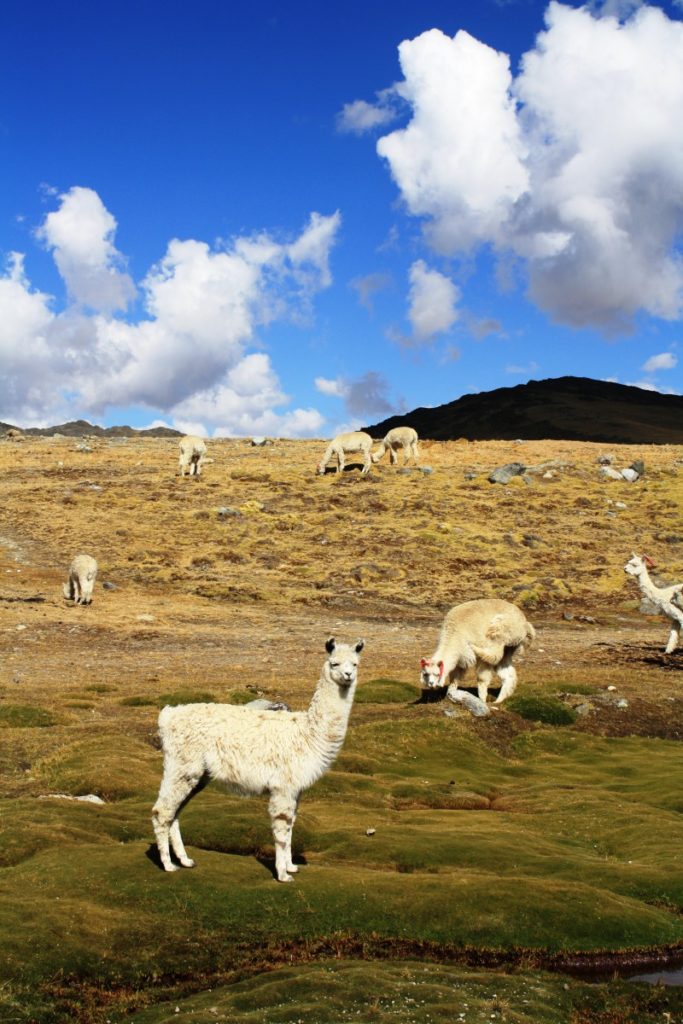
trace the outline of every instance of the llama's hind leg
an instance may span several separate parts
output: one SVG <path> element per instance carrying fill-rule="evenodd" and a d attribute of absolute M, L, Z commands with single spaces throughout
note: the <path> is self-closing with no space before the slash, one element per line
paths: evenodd
<path fill-rule="evenodd" d="M 667 644 L 665 648 L 665 653 L 670 654 L 677 648 L 680 638 L 681 624 L 673 622 L 671 628 Z"/>
<path fill-rule="evenodd" d="M 273 793 L 269 802 L 269 809 L 275 846 L 275 867 L 277 880 L 281 882 L 288 882 L 292 880 L 291 874 L 299 869 L 292 863 L 291 842 L 293 825 L 296 817 L 297 802 L 288 795 L 280 793 Z"/>
<path fill-rule="evenodd" d="M 182 808 L 197 790 L 200 782 L 200 777 L 174 776 L 169 778 L 165 775 L 161 784 L 159 795 L 152 811 L 152 822 L 160 857 L 164 870 L 171 872 L 179 869 L 171 860 L 169 843 L 183 867 L 191 867 L 195 864 L 188 858 L 183 845 L 177 817 Z"/>

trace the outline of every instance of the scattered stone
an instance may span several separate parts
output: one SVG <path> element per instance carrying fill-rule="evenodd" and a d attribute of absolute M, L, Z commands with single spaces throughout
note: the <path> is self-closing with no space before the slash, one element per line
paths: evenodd
<path fill-rule="evenodd" d="M 626 699 L 622 698 L 616 702 L 616 707 L 621 709 L 625 709 L 629 707 L 628 701 Z"/>
<path fill-rule="evenodd" d="M 73 451 L 88 453 L 93 451 L 92 447 L 84 443 L 79 443 L 74 447 Z"/>
<path fill-rule="evenodd" d="M 150 614 L 143 614 L 136 616 L 137 621 L 141 622 L 150 623 L 155 621 L 155 617 Z"/>
<path fill-rule="evenodd" d="M 582 716 L 587 716 L 590 712 L 594 710 L 591 704 L 587 703 L 583 703 L 574 708 L 577 715 Z"/>
<path fill-rule="evenodd" d="M 396 470 L 397 475 L 410 475 L 413 471 L 411 467 L 402 467 Z"/>
<path fill-rule="evenodd" d="M 482 701 L 477 697 L 463 690 L 458 689 L 454 690 L 449 690 L 447 694 L 448 699 L 455 703 L 463 706 L 475 717 L 486 717 L 490 715 L 490 709 L 486 703 Z"/>
<path fill-rule="evenodd" d="M 563 619 L 566 621 L 571 621 L 575 618 L 574 617 L 573 613 L 567 611 L 563 612 Z"/>
<path fill-rule="evenodd" d="M 265 698 L 258 698 L 248 702 L 243 706 L 251 708 L 255 710 L 286 711 L 292 711 L 289 705 L 282 701 L 272 701 Z"/>
<path fill-rule="evenodd" d="M 419 471 L 423 473 L 423 475 L 429 475 L 433 474 L 434 471 L 432 467 L 428 466 L 421 466 L 420 468 L 419 466 Z"/>
<path fill-rule="evenodd" d="M 600 475 L 605 478 L 620 481 L 624 479 L 622 475 L 619 471 L 613 469 L 607 465 L 603 465 L 600 470 Z"/>
<path fill-rule="evenodd" d="M 614 503 L 614 507 L 618 509 L 623 510 L 627 509 L 627 505 L 623 502 L 621 501 L 617 501 Z"/>
<path fill-rule="evenodd" d="M 80 802 L 88 803 L 96 805 L 104 805 L 105 801 L 95 794 L 91 794 L 76 796 L 60 793 L 56 794 L 50 794 L 39 796 L 39 799 L 61 799 Z"/>
<path fill-rule="evenodd" d="M 577 620 L 583 622 L 590 624 L 596 624 L 596 620 L 593 616 L 587 615 L 580 615 Z"/>
<path fill-rule="evenodd" d="M 377 833 L 375 828 L 367 828 L 365 832 L 366 836 L 372 836 Z"/>
<path fill-rule="evenodd" d="M 597 463 L 602 466 L 610 466 L 615 462 L 615 457 L 611 454 L 605 454 L 598 455 Z"/>
<path fill-rule="evenodd" d="M 234 507 L 222 506 L 217 509 L 217 514 L 220 519 L 225 519 L 233 517 L 238 517 L 242 516 L 242 512 Z"/>
<path fill-rule="evenodd" d="M 262 436 L 256 436 L 251 438 L 251 446 L 258 447 L 263 447 L 272 444 L 272 441 L 266 437 Z"/>
<path fill-rule="evenodd" d="M 645 465 L 643 460 L 639 459 L 631 463 L 630 468 L 640 476 L 644 475 L 645 471 Z"/>
<path fill-rule="evenodd" d="M 615 692 L 617 689 L 618 688 L 614 685 L 608 685 L 606 689 L 607 689 L 608 692 Z"/>
<path fill-rule="evenodd" d="M 497 468 L 492 471 L 488 478 L 489 482 L 494 483 L 507 484 L 514 477 L 524 474 L 526 470 L 526 466 L 517 462 L 513 462 Z"/>
<path fill-rule="evenodd" d="M 551 470 L 547 470 L 547 471 L 543 473 L 542 477 L 547 480 L 551 480 L 556 479 L 557 475 L 555 471 Z"/>
<path fill-rule="evenodd" d="M 621 471 L 621 477 L 629 482 L 635 482 L 639 479 L 639 475 L 634 469 L 630 468 L 626 468 Z"/>
<path fill-rule="evenodd" d="M 466 481 L 470 481 L 476 479 L 478 475 L 478 473 L 471 471 L 469 471 L 464 473 L 464 478 Z"/>
<path fill-rule="evenodd" d="M 23 624 L 19 624 L 15 627 L 17 631 L 22 631 L 28 629 L 27 625 Z"/>
<path fill-rule="evenodd" d="M 106 590 L 112 591 L 117 589 L 116 585 L 109 581 L 102 581 L 102 588 Z"/>

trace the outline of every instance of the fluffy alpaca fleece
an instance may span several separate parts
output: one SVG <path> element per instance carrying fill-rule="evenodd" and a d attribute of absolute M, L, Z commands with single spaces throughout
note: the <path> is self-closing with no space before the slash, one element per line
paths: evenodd
<path fill-rule="evenodd" d="M 335 760 L 343 744 L 356 688 L 358 664 L 364 640 L 352 645 L 337 644 L 333 637 L 326 642 L 327 656 L 309 708 L 304 712 L 271 711 L 221 704 L 195 704 L 164 708 L 159 715 L 159 729 L 164 757 L 164 769 L 159 795 L 153 810 L 153 825 L 162 864 L 166 871 L 178 870 L 170 856 L 169 844 L 182 867 L 193 867 L 195 862 L 186 855 L 177 818 L 180 810 L 209 780 L 217 780 L 241 795 L 269 794 L 269 813 L 275 842 L 275 866 L 278 881 L 289 882 L 298 868 L 292 863 L 291 838 L 300 794 L 322 776 Z"/>
<path fill-rule="evenodd" d="M 353 431 L 338 435 L 329 444 L 322 459 L 317 467 L 317 474 L 323 475 L 329 462 L 336 454 L 338 461 L 337 472 L 343 472 L 345 465 L 344 453 L 363 453 L 363 464 L 362 475 L 366 475 L 371 467 L 371 450 L 373 441 L 369 434 L 362 431 Z"/>
<path fill-rule="evenodd" d="M 517 684 L 517 674 L 512 662 L 514 655 L 523 649 L 523 645 L 534 640 L 535 631 L 520 609 L 507 601 L 496 599 L 480 599 L 457 605 L 447 613 L 442 628 L 437 649 L 432 656 L 421 660 L 421 683 L 424 688 L 442 687 L 448 685 L 450 691 L 457 689 L 468 668 L 475 667 L 479 699 L 486 703 L 488 691 L 495 673 L 500 680 L 501 688 L 495 703 L 499 704 L 513 693 Z"/>
<path fill-rule="evenodd" d="M 671 627 L 665 653 L 672 653 L 678 645 L 683 624 L 683 583 L 676 584 L 666 587 L 658 587 L 651 581 L 647 567 L 654 568 L 656 564 L 647 555 L 639 556 L 632 552 L 632 558 L 624 567 L 624 571 L 637 579 L 642 593 L 665 615 L 671 620 Z"/>
<path fill-rule="evenodd" d="M 179 443 L 180 450 L 179 465 L 179 474 L 184 477 L 187 469 L 189 471 L 189 475 L 201 475 L 201 468 L 207 449 L 205 442 L 202 438 L 194 436 L 184 436 Z"/>
<path fill-rule="evenodd" d="M 390 461 L 393 466 L 398 462 L 398 450 L 403 449 L 405 466 L 411 454 L 413 461 L 417 464 L 419 455 L 418 448 L 418 433 L 413 427 L 398 427 L 392 429 L 387 433 L 377 449 L 372 455 L 372 463 L 378 463 L 388 449 L 390 453 Z"/>
<path fill-rule="evenodd" d="M 63 595 L 68 600 L 73 600 L 75 604 L 90 604 L 92 600 L 92 594 L 96 579 L 98 568 L 96 560 L 89 555 L 81 554 L 74 557 L 69 568 L 69 574 L 67 583 L 63 584 Z"/>

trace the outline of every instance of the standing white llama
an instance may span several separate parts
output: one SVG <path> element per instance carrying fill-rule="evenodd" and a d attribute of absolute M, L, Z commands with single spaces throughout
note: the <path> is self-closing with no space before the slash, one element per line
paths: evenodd
<path fill-rule="evenodd" d="M 359 657 L 365 641 L 360 640 L 354 645 L 337 644 L 333 637 L 326 642 L 327 656 L 309 708 L 304 712 L 269 711 L 222 704 L 194 704 L 163 708 L 158 719 L 164 757 L 164 769 L 159 795 L 153 810 L 153 825 L 162 865 L 166 871 L 178 870 L 170 856 L 169 843 L 181 866 L 191 869 L 195 862 L 186 856 L 178 821 L 179 810 L 210 780 L 217 780 L 241 795 L 269 794 L 269 810 L 275 845 L 275 867 L 278 882 L 289 882 L 298 868 L 292 863 L 291 838 L 300 794 L 322 776 L 336 759 L 344 740 L 356 688 Z"/>
<path fill-rule="evenodd" d="M 657 587 L 650 578 L 647 567 L 654 568 L 656 563 L 645 554 L 641 557 L 632 552 L 632 558 L 624 567 L 624 572 L 637 578 L 642 593 L 665 615 L 671 620 L 670 634 L 665 649 L 666 654 L 672 653 L 678 645 L 683 624 L 683 583 L 676 584 L 666 587 Z"/>

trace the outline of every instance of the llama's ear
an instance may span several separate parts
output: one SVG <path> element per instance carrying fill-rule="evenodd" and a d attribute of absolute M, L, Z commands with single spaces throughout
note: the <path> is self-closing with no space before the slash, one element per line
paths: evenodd
<path fill-rule="evenodd" d="M 423 670 L 426 667 L 427 663 L 427 659 L 423 658 L 421 658 L 420 661 L 420 665 Z"/>
<path fill-rule="evenodd" d="M 648 567 L 653 568 L 657 565 L 656 564 L 652 558 L 651 558 L 647 555 L 643 555 L 643 560 Z"/>
<path fill-rule="evenodd" d="M 365 643 L 364 639 L 359 639 L 355 645 L 355 649 L 356 653 L 360 653 L 363 649 L 365 645 Z"/>
<path fill-rule="evenodd" d="M 325 645 L 326 650 L 330 655 L 335 648 L 335 637 L 330 637 L 327 641 Z"/>
<path fill-rule="evenodd" d="M 440 660 L 438 663 L 438 664 L 441 674 L 443 673 L 444 666 L 444 662 Z"/>

